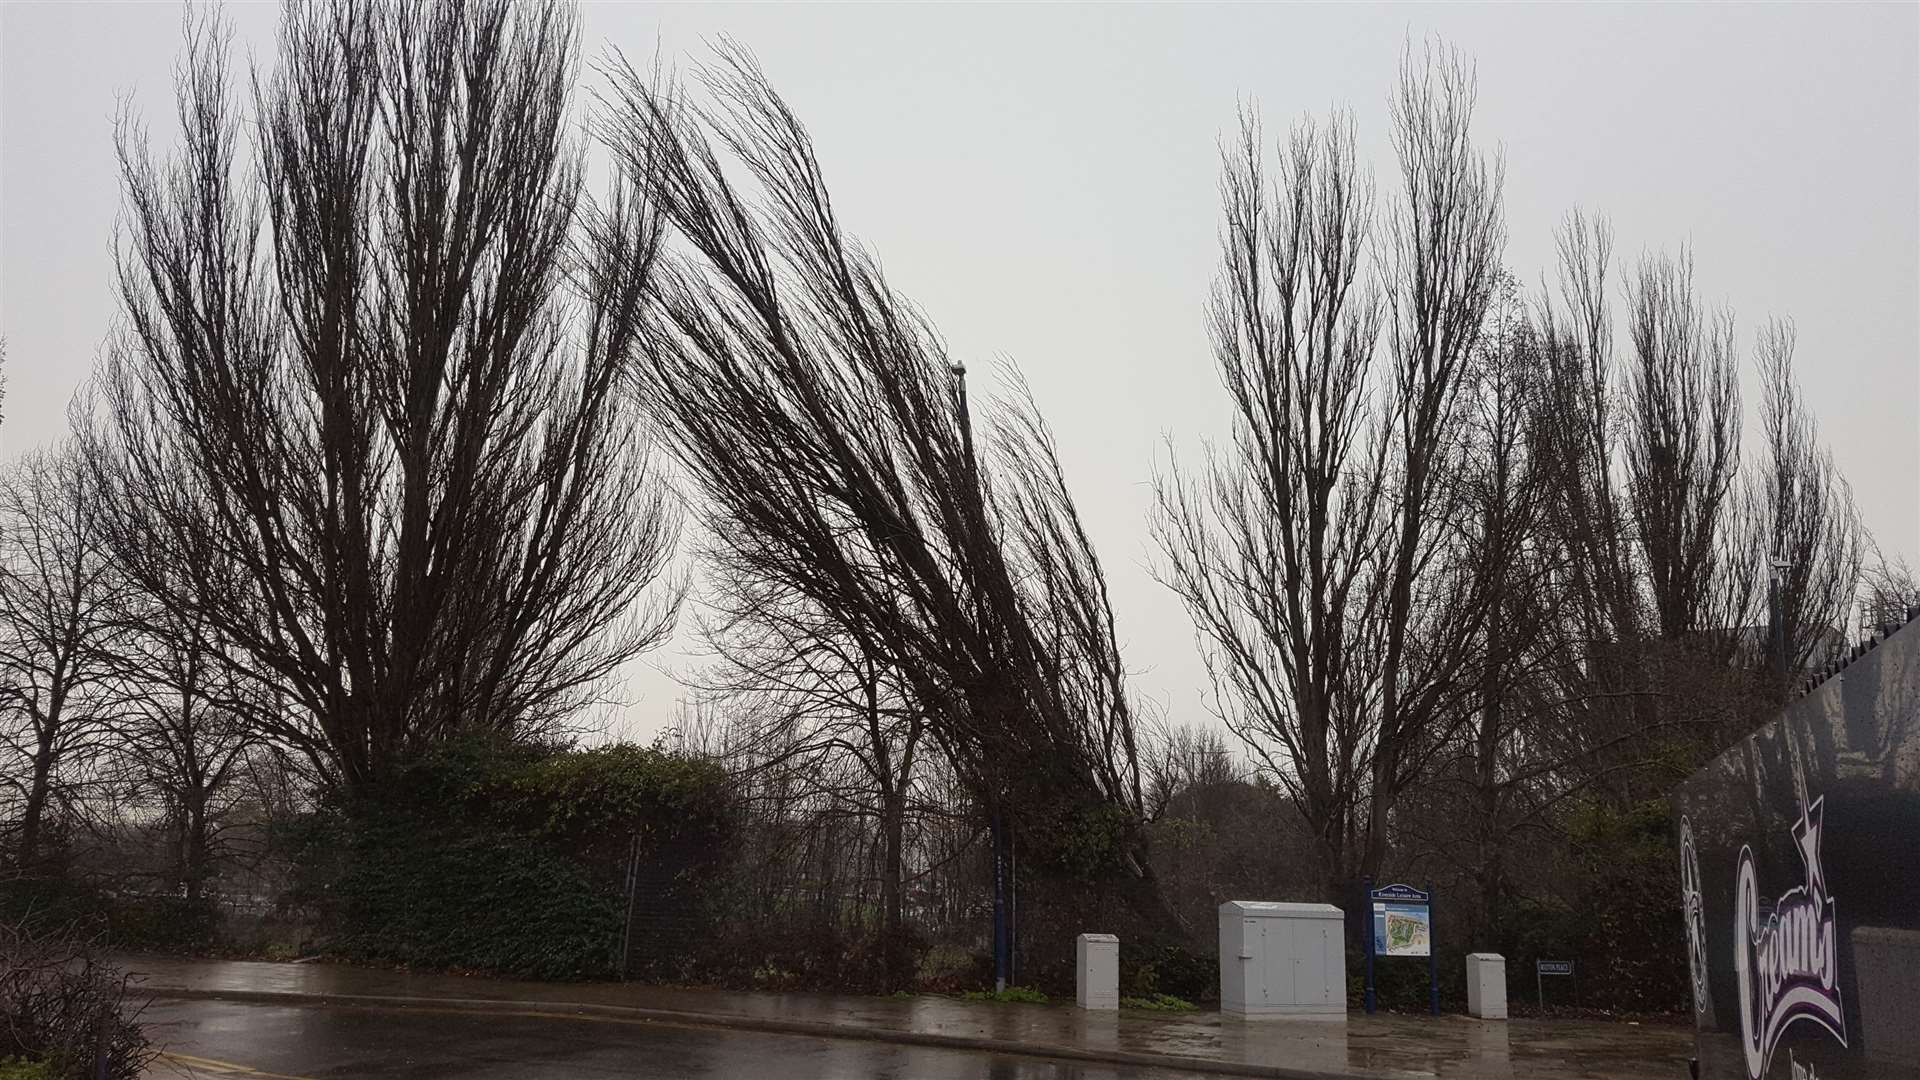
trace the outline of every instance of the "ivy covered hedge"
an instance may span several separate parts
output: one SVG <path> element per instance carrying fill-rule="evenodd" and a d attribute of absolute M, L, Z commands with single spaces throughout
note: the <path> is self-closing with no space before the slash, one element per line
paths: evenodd
<path fill-rule="evenodd" d="M 707 862 L 688 868 L 688 874 L 718 873 L 734 831 L 721 768 L 653 748 L 627 745 L 572 751 L 475 741 L 450 744 L 411 766 L 381 792 L 340 807 L 310 841 L 338 869 L 324 888 L 337 930 L 330 950 L 352 958 L 431 967 L 473 969 L 545 979 L 579 979 L 608 976 L 618 968 L 626 858 L 637 836 L 643 857 L 666 846 L 706 852 Z"/>

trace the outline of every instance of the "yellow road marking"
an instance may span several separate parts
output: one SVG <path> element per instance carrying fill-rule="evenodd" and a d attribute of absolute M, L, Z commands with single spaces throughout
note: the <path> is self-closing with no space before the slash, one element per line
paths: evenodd
<path fill-rule="evenodd" d="M 310 1080 L 306 1078 L 261 1071 L 245 1065 L 176 1052 L 162 1052 L 159 1056 L 172 1064 L 185 1067 L 185 1074 L 192 1077 L 197 1071 L 222 1075 L 244 1077 L 254 1080 Z"/>

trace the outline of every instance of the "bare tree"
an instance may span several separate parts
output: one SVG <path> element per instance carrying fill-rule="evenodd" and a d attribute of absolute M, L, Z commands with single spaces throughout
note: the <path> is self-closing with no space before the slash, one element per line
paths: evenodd
<path fill-rule="evenodd" d="M 1864 547 L 1871 552 L 1871 560 L 1863 558 L 1860 602 L 1863 623 L 1884 635 L 1920 611 L 1920 579 L 1904 559 L 1888 556 L 1870 536 L 1864 539 Z"/>
<path fill-rule="evenodd" d="M 1863 558 L 1861 532 L 1848 487 L 1818 439 L 1817 426 L 1800 395 L 1793 373 L 1794 329 L 1790 321 L 1774 320 L 1763 326 L 1758 339 L 1757 362 L 1762 384 L 1763 455 L 1748 487 L 1753 534 L 1750 566 L 1775 565 L 1777 602 L 1771 608 L 1767 664 L 1786 687 L 1793 685 L 1809 670 L 1833 658 L 1846 640 Z"/>
<path fill-rule="evenodd" d="M 1018 391 L 993 403 L 977 450 L 961 384 L 932 329 L 841 230 L 806 132 L 742 51 L 728 47 L 705 79 L 713 104 L 699 111 L 620 64 L 608 117 L 609 141 L 625 167 L 675 225 L 686 246 L 665 259 L 638 390 L 708 499 L 711 528 L 739 572 L 798 596 L 865 643 L 926 713 L 928 730 L 990 813 L 1005 809 L 1033 852 L 1093 851 L 1104 866 L 1119 866 L 1148 910 L 1155 903 L 1137 833 L 1139 795 L 1132 726 L 1103 579 L 1032 403 Z M 731 179 L 721 149 L 752 179 L 744 190 Z"/>
<path fill-rule="evenodd" d="M 116 751 L 124 774 L 138 798 L 157 804 L 170 855 L 168 884 L 184 899 L 200 901 L 219 868 L 235 857 L 237 813 L 247 795 L 244 774 L 263 745 L 271 697 L 263 687 L 245 681 L 220 655 L 220 643 L 192 616 L 183 619 L 136 595 L 126 595 L 118 618 L 123 630 L 113 651 Z"/>
<path fill-rule="evenodd" d="M 1234 757 L 1227 743 L 1226 732 L 1213 725 L 1178 724 L 1162 721 L 1149 723 L 1144 734 L 1141 754 L 1149 819 L 1158 821 L 1168 812 L 1177 798 L 1191 795 L 1196 791 L 1243 780 L 1244 767 Z"/>
<path fill-rule="evenodd" d="M 191 34 L 177 89 L 184 147 L 166 167 L 151 161 L 141 129 L 127 119 L 118 138 L 128 210 L 119 272 L 128 328 L 107 357 L 89 442 L 108 543 L 127 574 L 179 622 L 204 628 L 250 676 L 284 689 L 290 707 L 275 731 L 338 783 L 373 784 L 422 746 L 464 729 L 520 733 L 551 725 L 587 700 L 603 677 L 668 634 L 678 592 L 649 593 L 671 554 L 676 517 L 653 473 L 637 411 L 616 384 L 636 346 L 659 233 L 657 213 L 629 187 L 597 206 L 583 195 L 581 157 L 568 121 L 577 31 L 573 9 L 557 2 L 414 5 L 356 0 L 284 8 L 277 67 L 252 79 L 257 138 L 245 157 L 220 26 L 202 21 Z"/>
<path fill-rule="evenodd" d="M 1420 65 L 1407 56 L 1391 107 L 1403 189 L 1389 219 L 1385 289 L 1393 308 L 1389 346 L 1391 369 L 1382 421 L 1389 450 L 1391 496 L 1387 543 L 1379 551 L 1376 588 L 1380 593 L 1380 723 L 1372 760 L 1367 852 L 1361 870 L 1372 877 L 1385 862 L 1393 800 L 1417 778 L 1470 708 L 1483 652 L 1479 639 L 1496 610 L 1487 589 L 1501 581 L 1477 570 L 1462 525 L 1463 406 L 1488 314 L 1503 281 L 1500 258 L 1505 239 L 1502 199 L 1504 168 L 1475 147 L 1469 132 L 1478 89 L 1472 69 L 1458 53 L 1430 48 Z M 1511 544 L 1510 533 L 1493 538 Z M 1503 550 L 1481 554 L 1501 559 Z"/>
<path fill-rule="evenodd" d="M 113 672 L 111 658 L 119 629 L 113 613 L 120 584 L 88 510 L 93 494 L 91 479 L 68 446 L 35 451 L 13 465 L 0 480 L 0 761 L 0 778 L 18 811 L 11 853 L 18 868 L 33 872 L 47 854 L 50 825 L 85 809 L 78 803 L 86 786 L 99 779 L 98 762 L 111 742 L 112 702 L 104 684 Z"/>
<path fill-rule="evenodd" d="M 1363 282 L 1362 259 L 1371 235 L 1371 190 L 1356 161 L 1351 121 L 1338 115 L 1322 127 L 1298 126 L 1286 146 L 1277 182 L 1266 180 L 1259 126 L 1248 117 L 1224 165 L 1224 265 L 1209 312 L 1213 347 L 1235 411 L 1231 449 L 1211 452 L 1203 479 L 1166 475 L 1157 480 L 1153 530 L 1167 560 L 1158 574 L 1182 598 L 1197 625 L 1221 716 L 1288 792 L 1315 838 L 1321 887 L 1334 898 L 1353 877 L 1350 856 L 1370 745 L 1377 725 L 1364 641 L 1369 563 L 1377 546 L 1385 483 L 1384 448 L 1369 442 L 1365 395 L 1382 308 Z"/>
<path fill-rule="evenodd" d="M 1545 380 L 1536 397 L 1532 438 L 1538 454 L 1537 464 L 1555 491 L 1546 508 L 1546 526 L 1562 551 L 1558 590 L 1574 602 L 1564 612 L 1579 620 L 1576 636 L 1590 642 L 1639 640 L 1644 624 L 1627 510 L 1615 475 L 1616 443 L 1621 432 L 1614 369 L 1612 311 L 1607 293 L 1612 284 L 1612 232 L 1606 221 L 1574 211 L 1556 234 L 1560 266 L 1557 304 L 1548 296 L 1539 304 L 1535 316 Z"/>
<path fill-rule="evenodd" d="M 716 670 L 696 680 L 704 695 L 732 707 L 755 744 L 783 747 L 781 754 L 761 758 L 756 767 L 789 768 L 800 781 L 878 826 L 877 862 L 884 975 L 888 989 L 911 986 L 913 971 L 905 904 L 909 800 L 926 740 L 925 715 L 896 671 L 883 665 L 881 649 L 835 623 L 814 605 L 780 585 L 729 572 L 729 550 L 721 544 L 709 553 L 707 602 L 719 613 L 705 633 L 721 659 Z"/>
<path fill-rule="evenodd" d="M 1553 495 L 1544 508 L 1542 538 L 1549 551 L 1550 652 L 1543 655 L 1542 675 L 1554 684 L 1540 699 L 1551 717 L 1539 730 L 1547 761 L 1576 784 L 1606 781 L 1623 804 L 1649 795 L 1661 781 L 1639 766 L 1651 760 L 1680 761 L 1718 741 L 1713 733 L 1738 720 L 1740 695 L 1722 685 L 1745 630 L 1757 569 L 1741 523 L 1737 481 L 1740 414 L 1731 319 L 1706 312 L 1696 299 L 1688 258 L 1648 257 L 1625 286 L 1630 344 L 1624 360 L 1614 354 L 1611 233 L 1605 221 L 1575 212 L 1560 231 L 1558 302 L 1544 298 L 1535 311 L 1544 379 L 1531 424 L 1540 470 Z M 1660 743 L 1677 735 L 1693 741 L 1685 752 L 1661 752 Z"/>
<path fill-rule="evenodd" d="M 1453 53 L 1429 52 L 1419 64 L 1409 55 L 1393 105 L 1402 182 L 1382 236 L 1374 237 L 1371 189 L 1357 164 L 1349 121 L 1296 128 L 1271 191 L 1263 175 L 1257 127 L 1247 122 L 1226 170 L 1225 266 L 1211 312 L 1214 346 L 1235 410 L 1233 451 L 1212 456 L 1204 483 L 1161 480 L 1154 529 L 1169 560 L 1161 575 L 1185 601 L 1200 629 L 1224 717 L 1287 788 L 1317 840 L 1322 886 L 1336 899 L 1385 858 L 1392 804 L 1466 714 L 1488 612 L 1484 577 L 1471 571 L 1461 492 L 1463 394 L 1499 277 L 1500 171 L 1470 143 L 1473 76 Z M 1385 251 L 1369 290 L 1367 255 L 1375 243 Z"/>
<path fill-rule="evenodd" d="M 1699 643 L 1713 654 L 1727 655 L 1747 607 L 1751 578 L 1739 568 L 1734 515 L 1741 417 L 1732 318 L 1724 313 L 1708 316 L 1695 299 L 1690 256 L 1647 258 L 1627 289 L 1632 348 L 1625 389 L 1627 490 L 1656 633 L 1663 641 Z"/>
<path fill-rule="evenodd" d="M 1489 612 L 1483 633 L 1477 701 L 1459 738 L 1460 763 L 1443 762 L 1438 772 L 1443 779 L 1466 778 L 1472 795 L 1468 829 L 1455 818 L 1448 828 L 1470 838 L 1483 927 L 1496 923 L 1509 889 L 1508 850 L 1513 830 L 1527 818 L 1526 795 L 1539 778 L 1542 753 L 1558 743 L 1533 729 L 1555 715 L 1540 699 L 1541 672 L 1555 645 L 1551 598 L 1558 554 L 1544 536 L 1552 491 L 1536 425 L 1540 395 L 1551 385 L 1539 337 L 1529 320 L 1515 281 L 1504 281 L 1476 356 L 1465 416 L 1470 446 L 1464 459 L 1463 496 L 1467 534 L 1463 541 Z"/>

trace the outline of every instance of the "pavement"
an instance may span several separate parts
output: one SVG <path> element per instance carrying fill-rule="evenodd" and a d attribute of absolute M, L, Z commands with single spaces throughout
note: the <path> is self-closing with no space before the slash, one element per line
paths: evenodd
<path fill-rule="evenodd" d="M 155 998 L 148 1014 L 158 1041 L 173 1054 L 155 1075 L 218 1074 L 265 1076 L 564 1076 L 610 1072 L 646 1076 L 780 1076 L 782 1080 L 855 1076 L 1127 1079 L 1227 1075 L 1313 1080 L 1426 1077 L 1549 1080 L 1674 1080 L 1685 1075 L 1693 1040 L 1686 1028 L 1553 1020 L 1480 1021 L 1460 1016 L 1350 1015 L 1346 1021 L 1238 1020 L 1215 1013 L 1087 1012 L 1068 1006 L 979 1003 L 926 995 L 903 998 L 735 992 L 611 983 L 537 983 L 315 963 L 213 962 L 138 955 L 123 959 L 137 989 Z"/>
<path fill-rule="evenodd" d="M 856 1040 L 653 1023 L 628 1024 L 347 1006 L 285 1006 L 209 1000 L 157 1000 L 143 1019 L 151 1036 L 170 1048 L 147 1074 L 155 1080 L 318 1080 L 347 1076 L 364 1080 L 599 1080 L 688 1080 L 692 1078 L 777 1078 L 781 1080 L 846 1080 L 853 1077 L 934 1080 L 1180 1080 L 1192 1073 L 1087 1064 Z"/>

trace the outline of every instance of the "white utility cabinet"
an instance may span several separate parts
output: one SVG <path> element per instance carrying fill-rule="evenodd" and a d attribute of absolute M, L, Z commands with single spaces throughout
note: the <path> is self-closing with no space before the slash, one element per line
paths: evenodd
<path fill-rule="evenodd" d="M 1506 982 L 1504 958 L 1500 954 L 1482 953 L 1469 953 L 1466 958 L 1468 1010 L 1471 1015 L 1485 1019 L 1506 1019 L 1508 1015 Z"/>
<path fill-rule="evenodd" d="M 1228 901 L 1219 908 L 1222 1013 L 1249 1018 L 1284 1017 L 1342 1020 L 1346 1018 L 1344 915 L 1341 909 L 1330 904 L 1253 901 Z"/>
<path fill-rule="evenodd" d="M 1083 1010 L 1115 1010 L 1119 1008 L 1118 974 L 1119 939 L 1113 934 L 1079 934 L 1076 941 L 1077 1005 Z"/>

